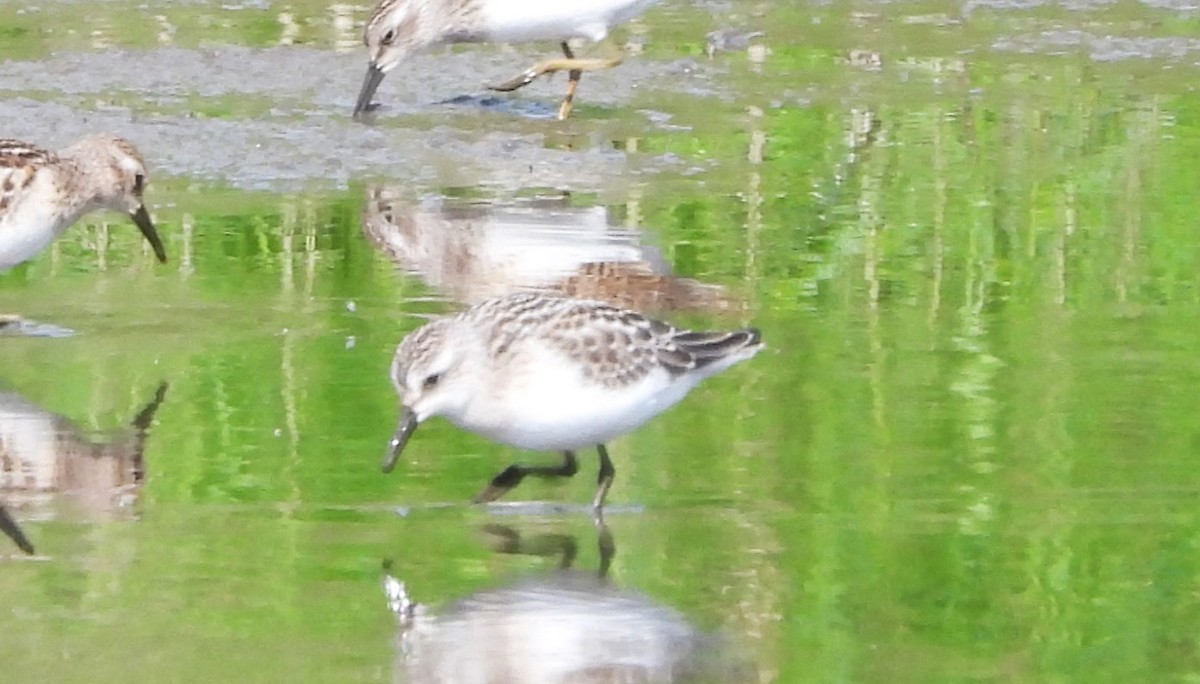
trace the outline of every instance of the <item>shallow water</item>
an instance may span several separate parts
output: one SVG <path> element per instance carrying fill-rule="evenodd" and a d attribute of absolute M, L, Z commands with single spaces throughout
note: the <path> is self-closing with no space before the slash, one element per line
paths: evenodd
<path fill-rule="evenodd" d="M 1190 681 L 1200 673 L 1198 457 L 1196 192 L 1198 9 L 1174 3 L 775 4 L 665 1 L 614 39 L 630 56 L 618 70 L 583 77 L 575 118 L 562 124 L 539 117 L 557 104 L 562 78 L 495 99 L 487 90 L 554 46 L 473 46 L 430 52 L 383 82 L 374 126 L 348 119 L 365 64 L 356 36 L 365 5 L 190 2 L 157 9 L 116 2 L 0 5 L 0 110 L 7 135 L 56 147 L 97 128 L 131 137 L 153 171 L 147 197 L 172 259 L 162 267 L 121 217 L 91 216 L 38 259 L 0 276 L 0 310 L 76 332 L 71 337 L 0 337 L 0 435 L 5 509 L 37 551 L 0 547 L 0 651 L 7 681 L 427 681 L 420 665 L 448 657 L 499 678 L 500 632 L 543 629 L 519 602 L 476 624 L 472 605 L 555 590 L 563 577 L 589 576 L 586 604 L 625 606 L 627 629 L 701 645 L 712 657 L 678 666 L 680 681 Z M 525 482 L 502 505 L 467 506 L 468 499 L 506 463 L 554 459 L 497 446 L 436 421 L 423 426 L 390 476 L 377 467 L 398 412 L 386 371 L 396 343 L 426 317 L 500 291 L 528 286 L 610 298 L 692 326 L 759 325 L 769 349 L 699 387 L 680 406 L 609 446 L 618 470 L 602 532 L 588 515 L 595 455 L 569 483 Z M 652 670 L 580 659 L 564 639 L 531 656 L 600 681 Z M 384 577 L 395 577 L 424 611 L 414 624 L 389 607 Z M 444 653 L 457 628 L 479 628 L 462 653 Z M 706 33 L 731 28 L 720 49 L 708 56 Z M 136 422 L 167 385 L 145 430 Z"/>

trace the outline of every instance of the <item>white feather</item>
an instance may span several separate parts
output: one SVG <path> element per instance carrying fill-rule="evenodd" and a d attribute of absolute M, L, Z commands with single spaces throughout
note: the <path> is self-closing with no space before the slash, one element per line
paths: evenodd
<path fill-rule="evenodd" d="M 480 4 L 488 39 L 504 42 L 517 42 L 539 40 L 561 40 L 575 38 L 599 41 L 607 37 L 609 28 L 634 18 L 657 0 L 486 0 Z"/>

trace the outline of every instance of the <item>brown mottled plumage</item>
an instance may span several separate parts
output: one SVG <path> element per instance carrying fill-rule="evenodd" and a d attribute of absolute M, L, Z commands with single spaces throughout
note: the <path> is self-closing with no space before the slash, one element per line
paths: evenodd
<path fill-rule="evenodd" d="M 0 193 L 0 218 L 18 200 L 23 192 L 27 192 L 36 175 L 37 168 L 57 162 L 57 158 L 48 151 L 11 139 L 0 139 Z"/>
<path fill-rule="evenodd" d="M 680 310 L 713 311 L 745 309 L 745 303 L 739 301 L 722 286 L 705 283 L 692 279 L 656 272 L 646 262 L 601 262 L 584 264 L 556 287 L 557 292 L 572 297 L 602 301 L 618 307 L 654 311 L 676 311 Z"/>

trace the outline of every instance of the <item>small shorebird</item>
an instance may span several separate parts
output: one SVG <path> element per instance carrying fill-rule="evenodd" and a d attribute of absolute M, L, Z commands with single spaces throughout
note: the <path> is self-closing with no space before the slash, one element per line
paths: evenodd
<path fill-rule="evenodd" d="M 760 333 L 756 329 L 704 332 L 682 330 L 631 311 L 596 302 L 541 294 L 517 294 L 483 301 L 455 316 L 433 320 L 408 335 L 398 347 L 390 370 L 393 383 L 402 400 L 401 418 L 382 465 L 384 472 L 390 471 L 419 423 L 434 416 L 445 417 L 457 426 L 498 442 L 525 449 L 564 451 L 564 461 L 555 467 L 510 465 L 473 499 L 476 503 L 494 500 L 517 485 L 527 475 L 568 477 L 578 470 L 574 450 L 595 444 L 601 461 L 593 506 L 600 508 L 616 473 L 603 443 L 634 429 L 679 401 L 702 380 L 756 354 L 762 347 Z"/>
<path fill-rule="evenodd" d="M 540 40 L 560 40 L 564 57 L 539 62 L 509 81 L 491 87 L 495 90 L 511 91 L 527 85 L 541 75 L 564 70 L 570 72 L 567 91 L 558 113 L 559 120 L 568 118 L 582 72 L 612 68 L 621 62 L 620 58 L 594 59 L 576 58 L 567 41 L 574 37 L 596 42 L 605 38 L 610 28 L 635 17 L 658 0 L 382 0 L 373 11 L 364 28 L 364 41 L 369 51 L 369 64 L 354 111 L 354 118 L 359 118 L 370 109 L 371 100 L 384 75 L 413 53 L 438 43 L 481 42 L 520 42 Z"/>
<path fill-rule="evenodd" d="M 86 137 L 56 154 L 20 141 L 0 139 L 0 272 L 34 257 L 83 215 L 99 208 L 127 212 L 152 247 L 159 261 L 166 262 L 166 252 L 141 198 L 147 177 L 144 162 L 136 149 L 126 140 L 107 134 Z M 12 321 L 14 317 L 0 317 L 0 325 Z"/>

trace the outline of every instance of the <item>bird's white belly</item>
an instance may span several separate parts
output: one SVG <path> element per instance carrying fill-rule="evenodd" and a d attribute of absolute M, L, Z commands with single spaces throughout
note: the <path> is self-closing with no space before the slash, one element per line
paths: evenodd
<path fill-rule="evenodd" d="M 572 38 L 583 38 L 594 41 L 603 40 L 610 28 L 638 15 L 657 0 L 494 0 L 482 5 L 489 39 L 503 42 L 517 42 L 537 40 L 562 40 Z"/>
<path fill-rule="evenodd" d="M 459 426 L 498 442 L 525 449 L 540 451 L 572 450 L 607 442 L 636 428 L 681 400 L 695 383 L 689 379 L 673 379 L 664 371 L 655 371 L 635 385 L 616 389 L 589 383 L 565 382 L 551 370 L 542 381 L 535 377 L 523 387 L 486 402 L 482 400 L 458 422 Z"/>
<path fill-rule="evenodd" d="M 12 211 L 0 218 L 0 271 L 9 269 L 33 257 L 46 248 L 62 230 L 50 213 L 34 208 L 23 210 Z"/>

